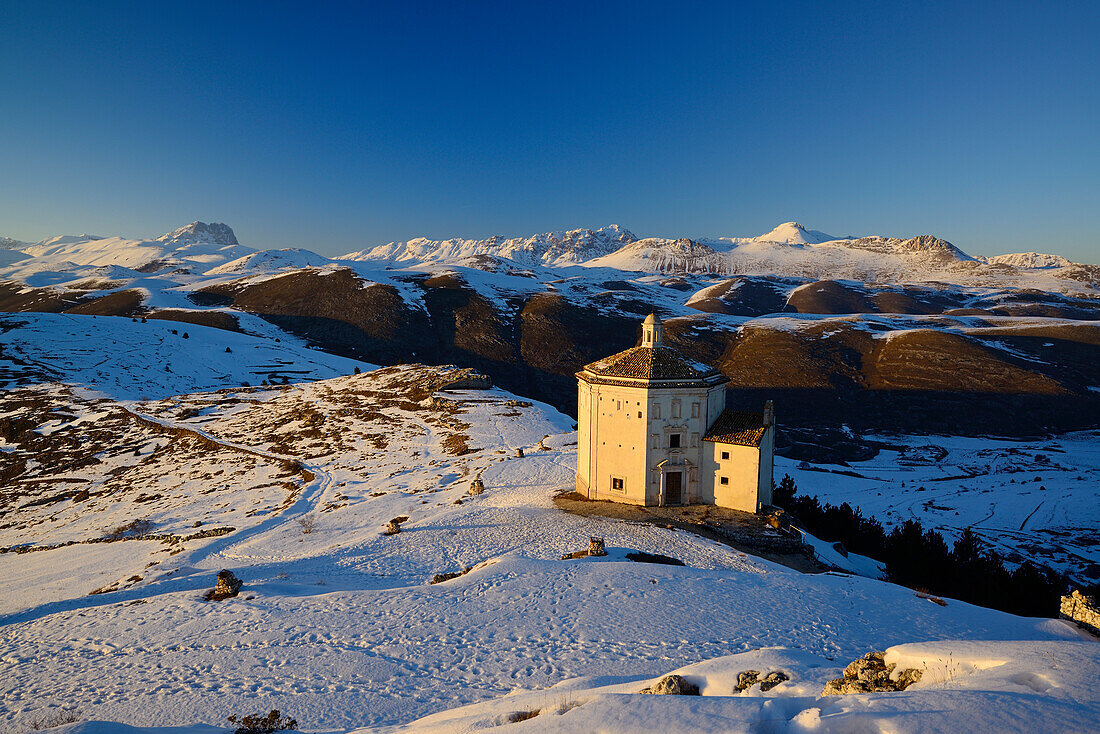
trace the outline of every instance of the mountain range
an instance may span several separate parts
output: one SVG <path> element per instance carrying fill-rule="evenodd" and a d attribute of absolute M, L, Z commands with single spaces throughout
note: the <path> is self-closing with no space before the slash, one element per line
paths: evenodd
<path fill-rule="evenodd" d="M 980 259 L 935 236 L 836 238 L 790 221 L 759 237 L 700 239 L 641 238 L 619 225 L 513 238 L 414 240 L 384 244 L 331 259 L 307 249 L 259 250 L 240 244 L 228 225 L 196 222 L 149 241 L 84 235 L 55 237 L 15 250 L 0 251 L 0 310 L 166 319 L 246 332 L 255 331 L 254 316 L 336 354 L 377 364 L 451 363 L 478 368 L 508 389 L 574 412 L 574 373 L 586 363 L 635 344 L 638 322 L 652 310 L 668 320 L 669 339 L 723 370 L 744 401 L 767 395 L 780 398 L 792 452 L 843 451 L 846 441 L 792 433 L 797 426 L 815 430 L 837 426 L 1016 435 L 1093 426 L 1100 409 L 1100 267 L 1033 252 Z"/>

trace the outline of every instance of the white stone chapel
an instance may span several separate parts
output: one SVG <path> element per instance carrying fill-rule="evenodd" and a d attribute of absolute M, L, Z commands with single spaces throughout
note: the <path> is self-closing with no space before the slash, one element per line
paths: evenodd
<path fill-rule="evenodd" d="M 578 376 L 578 446 L 577 491 L 588 498 L 651 506 L 710 504 L 754 513 L 770 502 L 773 476 L 774 412 L 769 400 L 761 414 L 725 409 L 726 378 L 716 369 L 693 360 L 662 343 L 662 322 L 652 313 L 643 321 L 640 345 L 585 366 Z"/>

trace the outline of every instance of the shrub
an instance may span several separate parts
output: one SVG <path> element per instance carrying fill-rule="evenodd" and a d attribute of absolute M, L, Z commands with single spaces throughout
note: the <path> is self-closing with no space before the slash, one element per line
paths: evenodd
<path fill-rule="evenodd" d="M 115 539 L 128 538 L 140 538 L 150 533 L 154 528 L 154 524 L 148 519 L 137 519 L 116 527 L 106 533 L 105 537 Z"/>
<path fill-rule="evenodd" d="M 57 727 L 78 721 L 78 713 L 74 710 L 62 710 L 32 721 L 27 724 L 32 731 L 38 731 Z"/>
<path fill-rule="evenodd" d="M 280 715 L 279 710 L 272 710 L 266 716 L 255 714 L 241 718 L 234 715 L 229 716 L 227 720 L 232 724 L 239 725 L 234 734 L 271 734 L 277 731 L 292 730 L 297 729 L 297 722 L 292 718 Z"/>

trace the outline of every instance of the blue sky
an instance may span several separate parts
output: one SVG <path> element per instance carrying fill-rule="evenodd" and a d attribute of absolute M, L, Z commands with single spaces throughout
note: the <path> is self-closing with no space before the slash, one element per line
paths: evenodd
<path fill-rule="evenodd" d="M 227 222 L 244 244 L 260 247 L 303 246 L 329 255 L 408 237 L 513 235 L 618 222 L 641 236 L 756 235 L 790 219 L 833 234 L 936 234 L 975 254 L 1043 249 L 1094 263 L 1100 259 L 1100 3 L 613 3 L 99 3 L 8 2 L 0 16 L 0 233 L 28 241 L 63 232 L 153 236 L 196 219 Z"/>

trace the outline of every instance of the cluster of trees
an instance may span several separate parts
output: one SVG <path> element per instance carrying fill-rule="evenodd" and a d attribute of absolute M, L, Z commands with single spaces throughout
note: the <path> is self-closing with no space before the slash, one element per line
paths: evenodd
<path fill-rule="evenodd" d="M 1066 594 L 1071 581 L 1063 575 L 1027 562 L 1010 571 L 1004 566 L 1004 559 L 967 528 L 951 548 L 940 533 L 934 530 L 925 530 L 919 521 L 907 520 L 887 533 L 880 522 L 843 503 L 839 506 L 821 503 L 817 498 L 797 494 L 797 485 L 787 474 L 773 492 L 773 501 L 793 516 L 812 535 L 832 541 L 840 540 L 848 550 L 885 562 L 889 580 L 916 589 L 1026 616 L 1058 616 L 1059 596 Z"/>

